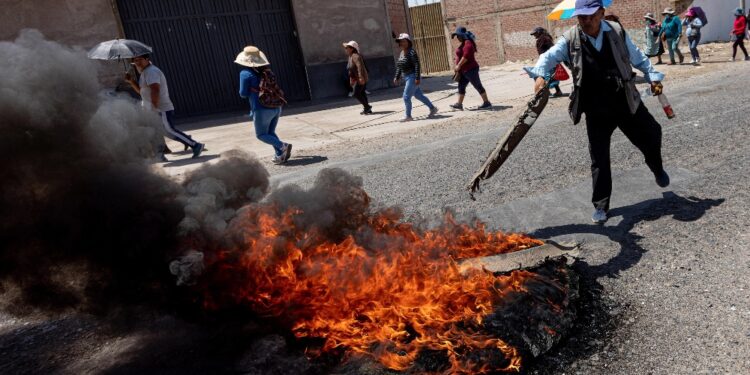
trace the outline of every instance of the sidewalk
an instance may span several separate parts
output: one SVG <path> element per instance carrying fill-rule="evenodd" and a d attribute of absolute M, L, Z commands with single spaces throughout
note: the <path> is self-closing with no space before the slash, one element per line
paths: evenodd
<path fill-rule="evenodd" d="M 398 122 L 404 115 L 404 105 L 401 96 L 403 86 L 374 92 L 370 97 L 374 115 L 364 116 L 358 113 L 363 109 L 354 98 L 331 99 L 319 104 L 302 103 L 288 106 L 284 109 L 277 130 L 282 140 L 293 144 L 295 153 L 338 143 L 360 142 L 385 135 L 397 137 L 421 128 L 441 123 L 481 121 L 508 110 L 514 111 L 530 97 L 533 85 L 532 81 L 521 69 L 534 63 L 531 62 L 511 63 L 481 69 L 482 81 L 494 106 L 492 111 L 471 110 L 481 104 L 481 99 L 473 87 L 469 86 L 464 104 L 466 111 L 453 111 L 448 106 L 456 101 L 457 84 L 447 74 L 423 78 L 421 85 L 426 94 L 441 111 L 433 118 L 427 118 L 427 109 L 414 98 L 413 122 L 406 123 Z M 236 148 L 254 154 L 269 164 L 273 153 L 272 148 L 256 139 L 251 121 L 245 116 L 235 115 L 185 124 L 179 127 L 206 145 L 208 149 L 199 159 L 190 159 L 190 152 L 168 155 L 170 162 L 162 164 L 166 173 L 172 176 L 179 176 L 205 162 L 217 162 L 221 154 Z M 687 65 L 675 66 L 657 65 L 656 69 L 667 74 L 666 85 L 669 93 L 669 81 L 685 79 L 710 71 L 714 64 L 726 64 L 732 47 L 726 43 L 712 43 L 699 47 L 704 58 L 704 65 L 697 67 Z M 324 155 L 314 160 L 296 160 L 296 165 L 309 164 L 326 160 Z M 172 141 L 167 141 L 173 150 L 182 150 L 182 146 Z M 562 84 L 563 91 L 570 93 L 571 80 Z"/>
<path fill-rule="evenodd" d="M 493 104 L 493 111 L 479 111 L 475 108 L 481 104 L 481 99 L 474 88 L 469 85 L 464 103 L 465 111 L 454 111 L 448 106 L 456 101 L 457 85 L 449 74 L 423 77 L 421 85 L 427 96 L 441 110 L 434 118 L 427 118 L 427 108 L 414 98 L 413 121 L 405 124 L 398 121 L 404 117 L 404 104 L 402 98 L 403 86 L 374 92 L 370 97 L 374 115 L 360 116 L 361 106 L 354 98 L 332 99 L 323 104 L 285 107 L 276 132 L 284 142 L 293 143 L 295 152 L 343 141 L 359 141 L 388 134 L 393 136 L 437 123 L 479 116 L 491 116 L 492 112 L 508 110 L 519 104 L 519 100 L 530 96 L 533 85 L 532 81 L 522 70 L 523 64 L 515 63 L 481 69 L 482 81 Z M 206 144 L 208 149 L 200 159 L 192 160 L 187 153 L 168 155 L 170 162 L 163 165 L 168 174 L 175 176 L 197 167 L 203 162 L 218 160 L 220 154 L 233 149 L 239 149 L 256 154 L 261 160 L 270 159 L 273 154 L 272 148 L 256 139 L 251 121 L 245 116 L 234 116 L 191 123 L 179 127 L 201 142 Z M 169 140 L 169 146 L 174 150 L 182 150 L 181 145 Z M 562 86 L 568 92 L 569 80 L 567 85 Z"/>

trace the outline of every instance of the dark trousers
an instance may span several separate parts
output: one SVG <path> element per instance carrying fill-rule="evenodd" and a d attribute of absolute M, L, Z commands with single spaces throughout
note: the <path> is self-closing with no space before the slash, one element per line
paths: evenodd
<path fill-rule="evenodd" d="M 611 137 L 615 129 L 619 128 L 630 141 L 634 145 L 639 149 L 644 156 L 646 163 L 653 173 L 660 173 L 663 169 L 661 151 L 662 130 L 660 125 L 648 111 L 642 102 L 635 114 L 631 115 L 628 111 L 620 111 L 608 113 L 586 113 L 586 123 L 589 142 L 589 149 L 592 163 L 591 168 L 593 183 L 593 191 L 592 202 L 597 209 L 609 210 L 610 199 L 612 190 L 612 183 L 610 159 L 610 145 Z"/>
<path fill-rule="evenodd" d="M 736 39 L 733 45 L 733 58 L 736 57 L 738 47 L 741 49 L 745 56 L 746 57 L 748 57 L 748 53 L 745 47 L 744 42 L 745 36 L 744 34 L 742 35 L 736 35 Z"/>
<path fill-rule="evenodd" d="M 479 74 L 479 67 L 475 68 L 461 74 L 460 80 L 458 83 L 458 90 L 459 94 L 464 95 L 466 94 L 466 88 L 470 82 L 480 95 L 485 93 L 486 91 L 481 82 Z"/>
<path fill-rule="evenodd" d="M 370 107 L 368 99 L 366 92 L 366 83 L 364 84 L 360 84 L 358 83 L 354 85 L 353 90 L 353 97 L 355 97 L 363 106 L 365 110 L 369 109 Z"/>

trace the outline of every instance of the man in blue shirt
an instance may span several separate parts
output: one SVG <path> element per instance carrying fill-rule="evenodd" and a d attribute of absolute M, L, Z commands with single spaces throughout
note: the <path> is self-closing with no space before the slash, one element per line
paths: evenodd
<path fill-rule="evenodd" d="M 664 75 L 656 71 L 642 51 L 637 48 L 618 23 L 604 21 L 604 8 L 601 0 L 577 0 L 574 16 L 578 18 L 578 25 L 570 30 L 549 50 L 541 55 L 535 67 L 527 71 L 535 80 L 535 91 L 541 90 L 546 83 L 545 79 L 558 63 L 564 63 L 572 70 L 574 87 L 569 110 L 573 122 L 577 124 L 585 112 L 590 155 L 592 160 L 593 195 L 592 202 L 595 208 L 592 221 L 601 225 L 607 221 L 612 188 L 610 158 L 610 140 L 615 129 L 619 128 L 634 145 L 643 153 L 646 163 L 654 174 L 657 184 L 662 187 L 669 186 L 669 177 L 663 168 L 661 153 L 661 127 L 642 103 L 635 85 L 635 75 L 633 67 L 642 72 L 650 83 L 655 94 L 661 93 Z"/>

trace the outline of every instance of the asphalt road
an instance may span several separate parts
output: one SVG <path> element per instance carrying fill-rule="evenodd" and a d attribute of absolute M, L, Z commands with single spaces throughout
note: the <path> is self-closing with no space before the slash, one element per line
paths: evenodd
<path fill-rule="evenodd" d="M 566 112 L 567 99 L 558 99 L 549 106 L 511 158 L 493 178 L 483 184 L 484 192 L 471 202 L 463 187 L 519 111 L 519 104 L 487 122 L 450 124 L 419 130 L 411 134 L 307 151 L 306 156 L 325 155 L 330 160 L 322 165 L 274 168 L 274 182 L 309 185 L 320 167 L 341 167 L 364 178 L 366 188 L 377 204 L 402 206 L 407 216 L 431 219 L 448 207 L 464 218 L 477 216 L 496 229 L 524 231 L 541 238 L 584 241 L 583 258 L 574 266 L 606 302 L 611 328 L 598 333 L 583 332 L 566 343 L 570 347 L 542 358 L 535 371 L 544 373 L 673 374 L 737 374 L 750 372 L 750 199 L 750 121 L 747 110 L 748 84 L 742 77 L 750 72 L 750 63 L 724 66 L 702 76 L 668 82 L 667 91 L 678 117 L 668 121 L 653 97 L 645 103 L 663 126 L 663 153 L 666 168 L 673 178 L 670 188 L 658 189 L 639 152 L 618 130 L 613 137 L 611 151 L 614 179 L 612 219 L 603 227 L 591 225 L 589 162 L 585 126 L 572 126 Z"/>
<path fill-rule="evenodd" d="M 515 107 L 470 121 L 449 122 L 385 137 L 340 143 L 298 153 L 291 166 L 269 166 L 274 183 L 310 185 L 321 168 L 339 167 L 363 177 L 366 189 L 377 205 L 400 205 L 408 219 L 436 219 L 445 208 L 454 210 L 461 218 L 479 217 L 495 229 L 527 232 L 540 238 L 584 241 L 582 256 L 573 266 L 581 276 L 586 303 L 581 309 L 577 333 L 531 366 L 531 373 L 600 374 L 750 374 L 750 196 L 750 125 L 747 102 L 749 63 L 707 65 L 711 71 L 693 78 L 667 80 L 667 92 L 679 117 L 668 121 L 652 97 L 646 103 L 664 127 L 664 161 L 674 183 L 667 189 L 657 188 L 639 153 L 618 130 L 613 137 L 611 151 L 615 176 L 612 218 L 605 226 L 591 225 L 589 160 L 584 126 L 572 126 L 567 115 L 567 99 L 554 100 L 514 154 L 493 179 L 485 182 L 476 202 L 469 199 L 463 187 L 519 111 L 521 103 L 497 103 Z M 72 315 L 50 318 L 11 317 L 0 312 L 0 372 L 14 373 L 149 372 L 225 372 L 224 358 L 241 358 L 242 334 L 197 329 L 196 324 L 144 311 L 126 325 L 113 327 L 92 316 Z"/>

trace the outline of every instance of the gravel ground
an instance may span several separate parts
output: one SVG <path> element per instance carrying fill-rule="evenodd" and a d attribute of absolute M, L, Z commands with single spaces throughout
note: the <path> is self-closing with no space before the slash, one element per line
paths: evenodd
<path fill-rule="evenodd" d="M 676 374 L 737 374 L 750 372 L 750 232 L 750 193 L 750 130 L 746 110 L 747 84 L 735 78 L 750 70 L 750 64 L 715 64 L 686 80 L 692 72 L 680 72 L 667 81 L 667 92 L 679 117 L 667 121 L 655 99 L 647 99 L 647 106 L 664 127 L 663 155 L 667 170 L 690 176 L 662 192 L 648 179 L 646 186 L 656 197 L 612 210 L 621 217 L 600 228 L 589 224 L 590 207 L 587 203 L 564 218 L 570 225 L 548 227 L 561 219 L 543 217 L 522 227 L 538 237 L 586 240 L 583 259 L 577 265 L 593 298 L 599 298 L 590 314 L 602 327 L 582 322 L 580 328 L 601 331 L 573 337 L 567 347 L 540 359 L 531 372 L 545 373 Z M 521 107 L 515 102 L 513 110 L 487 116 L 478 114 L 476 122 L 444 125 L 397 137 L 390 137 L 350 146 L 308 151 L 327 155 L 330 161 L 326 165 L 276 175 L 276 182 L 310 184 L 318 167 L 341 167 L 364 177 L 366 190 L 382 205 L 401 205 L 407 214 L 431 217 L 448 207 L 466 216 L 479 215 L 518 201 L 547 196 L 567 197 L 557 193 L 572 186 L 587 186 L 581 195 L 588 198 L 590 177 L 585 126 L 571 126 L 566 112 L 567 100 L 554 100 L 508 162 L 494 178 L 483 185 L 484 191 L 475 202 L 468 199 L 463 187 Z M 613 171 L 645 170 L 641 155 L 618 130 L 613 137 L 611 152 Z M 615 179 L 615 204 L 620 195 L 643 195 L 631 187 L 619 185 Z M 546 202 L 533 208 L 554 211 L 555 202 Z M 507 229 L 502 218 L 488 224 Z M 526 214 L 540 216 L 539 211 Z"/>
<path fill-rule="evenodd" d="M 464 217 L 481 216 L 494 228 L 522 229 L 541 238 L 564 238 L 585 241 L 582 256 L 573 266 L 581 276 L 583 300 L 577 333 L 527 368 L 531 374 L 750 374 L 750 213 L 750 131 L 746 111 L 747 81 L 739 78 L 750 72 L 750 63 L 708 64 L 698 70 L 681 66 L 665 84 L 678 118 L 668 122 L 653 98 L 646 104 L 664 127 L 664 163 L 676 182 L 669 189 L 659 190 L 644 171 L 643 158 L 619 131 L 612 140 L 612 165 L 616 173 L 614 218 L 604 227 L 589 225 L 589 160 L 584 126 L 571 126 L 566 111 L 567 99 L 555 99 L 508 162 L 492 180 L 487 181 L 477 201 L 471 201 L 462 188 L 518 112 L 522 102 L 496 104 L 514 105 L 513 109 L 487 113 L 477 112 L 472 121 L 452 122 L 391 136 L 300 151 L 299 156 L 323 155 L 329 159 L 321 164 L 280 167 L 268 165 L 275 183 L 309 185 L 322 167 L 341 167 L 363 177 L 366 189 L 378 205 L 400 205 L 408 216 L 432 218 L 448 207 Z M 237 346 L 217 345 L 224 341 L 243 342 L 241 333 L 197 326 L 178 318 L 142 313 L 136 318 L 115 319 L 117 324 L 84 315 L 14 317 L 0 314 L 0 373 L 162 372 L 167 373 L 237 372 L 231 363 L 246 361 Z M 512 211 L 517 218 L 505 217 Z"/>

